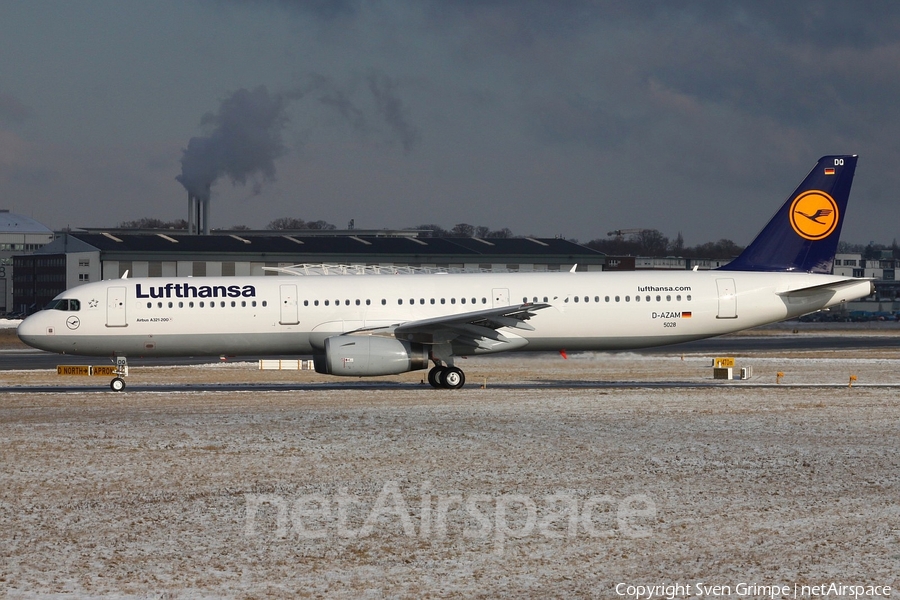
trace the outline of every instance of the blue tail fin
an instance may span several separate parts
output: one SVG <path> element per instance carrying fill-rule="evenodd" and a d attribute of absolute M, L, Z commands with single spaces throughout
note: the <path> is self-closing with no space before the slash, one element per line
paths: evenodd
<path fill-rule="evenodd" d="M 831 273 L 857 161 L 857 155 L 836 155 L 822 157 L 814 168 L 755 239 L 737 258 L 721 269 L 732 271 L 802 271 L 816 273 Z"/>

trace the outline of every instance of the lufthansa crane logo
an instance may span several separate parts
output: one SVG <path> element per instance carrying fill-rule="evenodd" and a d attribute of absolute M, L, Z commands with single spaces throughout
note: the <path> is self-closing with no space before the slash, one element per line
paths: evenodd
<path fill-rule="evenodd" d="M 800 236 L 805 239 L 814 241 L 826 238 L 835 230 L 839 221 L 839 212 L 837 204 L 829 194 L 818 190 L 812 190 L 803 193 L 795 198 L 791 205 L 789 217 L 792 228 Z"/>

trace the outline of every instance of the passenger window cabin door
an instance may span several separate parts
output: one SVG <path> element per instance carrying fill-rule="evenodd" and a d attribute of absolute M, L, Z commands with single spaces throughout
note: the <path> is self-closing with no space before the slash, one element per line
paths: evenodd
<path fill-rule="evenodd" d="M 107 327 L 123 327 L 127 326 L 126 302 L 127 294 L 126 292 L 127 288 L 123 286 L 108 287 L 107 294 Z"/>
<path fill-rule="evenodd" d="M 721 278 L 716 280 L 718 295 L 718 311 L 717 318 L 724 319 L 730 319 L 737 318 L 737 300 L 734 279 L 728 278 Z"/>
<path fill-rule="evenodd" d="M 293 325 L 299 323 L 297 290 L 296 284 L 280 284 L 280 324 L 285 325 Z"/>

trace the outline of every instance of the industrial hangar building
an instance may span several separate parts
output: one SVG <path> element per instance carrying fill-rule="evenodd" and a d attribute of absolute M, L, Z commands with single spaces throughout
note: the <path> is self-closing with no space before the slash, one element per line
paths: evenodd
<path fill-rule="evenodd" d="M 30 312 L 42 307 L 62 291 L 82 283 L 123 277 L 127 272 L 129 277 L 271 276 L 286 275 L 269 269 L 301 264 L 331 264 L 477 270 L 532 271 L 568 270 L 577 264 L 577 270 L 603 270 L 607 255 L 570 241 L 552 238 L 518 238 L 424 237 L 422 231 L 321 231 L 313 230 L 279 231 L 214 231 L 207 235 L 190 234 L 183 230 L 152 230 L 86 229 L 82 231 L 58 233 L 56 239 L 29 255 L 19 255 L 14 258 L 14 306 L 17 311 Z"/>

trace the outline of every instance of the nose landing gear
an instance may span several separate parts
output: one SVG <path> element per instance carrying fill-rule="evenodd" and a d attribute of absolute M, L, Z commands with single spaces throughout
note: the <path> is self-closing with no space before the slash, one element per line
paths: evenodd
<path fill-rule="evenodd" d="M 124 390 L 126 386 L 125 380 L 122 379 L 128 375 L 128 371 L 127 358 L 124 356 L 116 356 L 116 371 L 115 369 L 116 376 L 110 383 L 111 390 L 115 392 L 120 392 Z"/>

